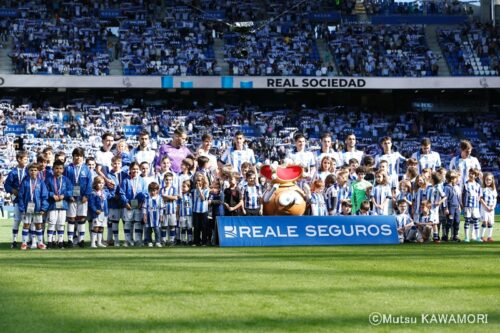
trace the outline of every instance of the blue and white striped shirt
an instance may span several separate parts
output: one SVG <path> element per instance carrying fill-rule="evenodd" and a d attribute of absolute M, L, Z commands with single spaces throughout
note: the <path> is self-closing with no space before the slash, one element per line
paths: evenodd
<path fill-rule="evenodd" d="M 192 216 L 193 208 L 193 202 L 192 198 L 191 193 L 186 193 L 182 194 L 178 201 L 179 209 L 179 216 L 183 217 L 188 216 Z"/>
<path fill-rule="evenodd" d="M 415 153 L 411 156 L 414 158 L 418 161 L 418 172 L 421 173 L 424 168 L 429 168 L 434 171 L 441 166 L 441 159 L 439 153 L 432 151 L 431 151 L 427 154 L 423 154 L 419 151 Z"/>
<path fill-rule="evenodd" d="M 493 209 L 494 209 L 497 203 L 497 192 L 495 191 L 490 187 L 485 187 L 487 188 L 483 188 L 482 194 L 482 198 L 488 207 L 493 207 Z M 483 206 L 481 206 L 485 212 L 487 212 L 486 211 Z"/>
<path fill-rule="evenodd" d="M 406 227 L 404 226 L 411 224 L 412 222 L 410 215 L 405 213 L 406 214 L 397 214 L 396 216 L 397 226 L 398 230 L 400 228 Z"/>
<path fill-rule="evenodd" d="M 313 193 L 312 192 L 310 204 L 311 202 L 311 215 L 316 216 L 324 216 L 328 215 L 327 213 L 325 201 L 323 195 L 320 193 Z"/>
<path fill-rule="evenodd" d="M 467 182 L 464 186 L 464 207 L 469 208 L 479 208 L 479 199 L 481 196 L 481 186 L 476 182 Z"/>
<path fill-rule="evenodd" d="M 165 202 L 165 214 L 167 215 L 176 214 L 176 200 L 171 200 L 173 201 L 168 200 L 164 200 Z M 162 196 L 176 196 L 177 194 L 177 189 L 173 186 L 168 187 L 170 188 L 162 188 L 161 192 Z"/>
<path fill-rule="evenodd" d="M 247 185 L 245 186 L 244 186 L 242 191 L 242 195 L 244 199 L 244 205 L 245 209 L 260 209 L 261 204 L 259 199 L 262 197 L 262 191 L 260 187 L 258 186 L 251 186 Z"/>
<path fill-rule="evenodd" d="M 336 198 L 338 194 L 338 189 L 336 185 L 332 185 L 324 192 L 324 196 L 327 210 L 329 212 L 333 211 L 335 207 L 334 206 L 334 198 Z"/>
<path fill-rule="evenodd" d="M 428 185 L 425 189 L 419 188 L 416 193 L 414 199 L 414 210 L 413 210 L 415 214 L 420 214 L 420 212 L 421 202 L 425 200 L 431 200 L 432 188 L 432 186 Z"/>
<path fill-rule="evenodd" d="M 450 161 L 450 165 L 449 169 L 458 171 L 460 176 L 459 179 L 459 183 L 463 188 L 468 179 L 468 173 L 470 169 L 476 168 L 481 170 L 480 164 L 477 158 L 470 156 L 463 160 L 460 155 L 455 157 Z"/>
<path fill-rule="evenodd" d="M 241 172 L 241 164 L 244 162 L 248 162 L 252 164 L 256 164 L 256 159 L 254 153 L 252 149 L 248 148 L 241 150 L 237 150 L 231 147 L 222 155 L 221 160 L 222 164 L 231 164 L 236 171 Z"/>
<path fill-rule="evenodd" d="M 158 195 L 155 197 L 151 197 L 148 195 L 144 203 L 143 214 L 147 217 L 146 226 L 154 228 L 160 226 L 160 220 L 161 212 L 163 205 L 163 201 L 160 195 Z"/>
<path fill-rule="evenodd" d="M 347 186 L 347 182 L 345 185 L 341 187 L 337 185 L 337 204 L 334 210 L 335 215 L 336 214 L 341 214 L 342 211 L 341 206 L 342 201 L 351 197 L 351 191 L 349 186 Z"/>
<path fill-rule="evenodd" d="M 373 189 L 372 194 L 371 192 L 371 197 L 375 199 L 375 201 L 379 206 L 386 198 L 391 200 L 392 196 L 391 187 L 388 185 L 376 185 Z M 379 215 L 383 215 L 387 214 L 388 205 L 388 201 L 386 201 L 383 208 L 376 208 L 375 210 Z"/>
<path fill-rule="evenodd" d="M 193 196 L 193 212 L 196 213 L 208 213 L 209 189 L 207 188 L 201 190 L 203 194 L 205 200 L 202 200 L 198 189 L 196 189 L 192 190 Z"/>

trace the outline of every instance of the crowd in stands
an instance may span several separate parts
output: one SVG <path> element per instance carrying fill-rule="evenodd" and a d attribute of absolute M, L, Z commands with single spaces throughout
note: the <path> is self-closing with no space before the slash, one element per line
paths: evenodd
<path fill-rule="evenodd" d="M 339 22 L 339 12 L 347 17 L 353 13 L 355 0 L 341 2 L 288 0 L 284 1 L 248 1 L 178 0 L 167 2 L 119 1 L 93 2 L 77 1 L 60 3 L 43 0 L 31 0 L 23 2 L 6 2 L 1 9 L 3 16 L 0 20 L 0 40 L 3 44 L 12 37 L 13 46 L 9 54 L 12 60 L 12 69 L 15 74 L 110 75 L 110 62 L 120 60 L 123 75 L 220 75 L 225 66 L 216 61 L 214 42 L 216 38 L 223 38 L 224 60 L 229 64 L 229 75 L 330 76 L 334 75 L 379 76 L 437 76 L 439 69 L 438 58 L 427 46 L 424 27 L 413 25 L 373 25 Z M 500 53 L 498 43 L 499 30 L 489 25 L 470 23 L 461 27 L 439 29 L 438 38 L 452 75 L 498 75 Z M 470 7 L 456 1 L 399 2 L 367 0 L 365 4 L 368 14 L 470 14 Z M 319 39 L 326 40 L 334 61 L 321 58 L 317 43 Z M 252 22 L 245 32 L 232 30 L 237 22 Z"/>
<path fill-rule="evenodd" d="M 472 76 L 473 75 L 498 75 L 500 72 L 500 28 L 490 25 L 486 25 L 478 23 L 474 23 L 459 27 L 442 29 L 438 30 L 438 38 L 445 57 L 448 63 L 452 75 Z"/>
<path fill-rule="evenodd" d="M 402 1 L 398 2 L 387 0 L 364 0 L 364 5 L 368 15 L 385 15 L 389 14 L 406 15 L 424 15 L 422 14 L 433 15 L 437 14 L 444 15 L 471 15 L 473 11 L 471 6 L 456 0 L 434 1 Z"/>
<path fill-rule="evenodd" d="M 354 76 L 358 75 L 369 76 L 436 76 L 438 72 L 437 58 L 427 46 L 425 39 L 425 34 L 423 26 L 402 25 L 376 25 L 351 24 L 340 26 L 338 31 L 331 32 L 329 44 L 331 52 L 335 55 L 335 59 L 341 75 Z"/>

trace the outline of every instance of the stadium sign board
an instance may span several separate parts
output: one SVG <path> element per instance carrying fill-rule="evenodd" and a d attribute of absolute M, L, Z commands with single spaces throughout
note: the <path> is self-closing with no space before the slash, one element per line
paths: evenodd
<path fill-rule="evenodd" d="M 234 216 L 220 216 L 217 221 L 220 246 L 292 246 L 315 245 L 350 245 L 373 244 L 399 244 L 395 216 L 262 216 L 256 217 Z"/>
<path fill-rule="evenodd" d="M 293 77 L 265 76 L 135 76 L 86 76 L 32 75 L 14 75 L 8 74 L 0 77 L 0 86 L 8 88 L 78 88 L 155 89 L 271 89 L 348 89 L 353 90 L 366 89 L 496 89 L 500 88 L 500 76 L 452 77 L 422 77 L 418 78 L 408 77 L 401 78 L 391 77 Z"/>

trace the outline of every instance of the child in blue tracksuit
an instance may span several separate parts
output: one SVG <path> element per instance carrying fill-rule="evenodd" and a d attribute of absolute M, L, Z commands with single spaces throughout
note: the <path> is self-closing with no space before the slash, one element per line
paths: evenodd
<path fill-rule="evenodd" d="M 65 168 L 64 174 L 72 183 L 73 187 L 73 191 L 67 211 L 68 227 L 68 245 L 73 247 L 73 241 L 75 228 L 75 224 L 77 224 L 78 245 L 83 248 L 84 246 L 85 228 L 88 210 L 88 200 L 92 191 L 92 174 L 88 166 L 84 163 L 85 153 L 83 148 L 78 147 L 73 150 L 72 155 L 73 162 Z"/>
<path fill-rule="evenodd" d="M 21 250 L 26 250 L 29 229 L 31 224 L 34 223 L 36 230 L 36 236 L 33 240 L 31 248 L 47 249 L 42 239 L 43 235 L 42 227 L 43 215 L 48 211 L 48 192 L 45 183 L 44 183 L 38 179 L 38 165 L 34 163 L 28 167 L 29 177 L 24 178 L 19 189 L 19 203 L 18 201 L 19 210 L 22 216 L 23 222 L 22 241 Z"/>
<path fill-rule="evenodd" d="M 135 229 L 137 246 L 142 244 L 143 225 L 142 206 L 144 198 L 147 193 L 147 187 L 144 178 L 140 177 L 139 164 L 136 162 L 132 162 L 129 167 L 129 177 L 123 181 L 121 185 L 123 193 L 122 201 L 125 206 L 123 213 L 125 240 L 124 246 L 126 247 L 135 245 L 132 236 L 132 227 L 136 228 Z"/>
<path fill-rule="evenodd" d="M 28 165 L 28 152 L 24 151 L 17 152 L 16 158 L 18 165 L 13 169 L 9 173 L 5 181 L 4 186 L 5 191 L 10 194 L 14 197 L 13 201 L 14 209 L 14 220 L 12 228 L 12 243 L 11 248 L 17 248 L 17 238 L 20 222 L 21 224 L 21 216 L 18 205 L 19 199 L 19 191 L 22 181 L 28 174 L 27 163 Z"/>
<path fill-rule="evenodd" d="M 55 248 L 56 244 L 54 237 L 57 229 L 57 244 L 59 248 L 63 248 L 64 244 L 63 240 L 66 221 L 66 213 L 68 206 L 69 198 L 72 196 L 73 186 L 70 180 L 63 175 L 64 169 L 64 163 L 60 161 L 55 161 L 52 170 L 53 175 L 46 177 L 45 182 L 48 192 L 48 201 L 49 205 L 48 212 L 48 242 L 47 246 L 50 248 Z"/>
<path fill-rule="evenodd" d="M 105 187 L 105 183 L 104 178 L 100 176 L 95 176 L 92 186 L 93 191 L 92 192 L 89 199 L 89 207 L 90 217 L 92 220 L 91 248 L 106 247 L 102 242 L 104 225 L 107 225 L 107 220 L 109 212 L 108 205 L 108 199 L 111 195 L 109 191 Z"/>

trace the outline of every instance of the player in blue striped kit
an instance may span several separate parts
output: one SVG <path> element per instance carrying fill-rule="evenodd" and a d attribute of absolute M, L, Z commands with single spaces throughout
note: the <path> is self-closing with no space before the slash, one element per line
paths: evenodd
<path fill-rule="evenodd" d="M 104 178 L 100 176 L 95 176 L 92 186 L 93 190 L 89 198 L 89 210 L 92 221 L 91 248 L 104 247 L 107 246 L 102 243 L 104 226 L 107 225 L 107 221 L 109 213 L 108 204 L 108 198 L 112 195 L 105 186 L 105 182 Z"/>
<path fill-rule="evenodd" d="M 461 188 L 458 184 L 459 179 L 458 174 L 454 171 L 448 171 L 446 174 L 446 182 L 444 186 L 444 192 L 446 196 L 446 200 L 444 204 L 445 214 L 447 217 L 447 224 L 445 227 L 445 236 L 447 241 L 450 228 L 452 231 L 452 241 L 461 242 L 458 236 L 460 224 L 460 218 L 462 207 L 462 193 Z"/>
<path fill-rule="evenodd" d="M 231 164 L 234 170 L 241 173 L 241 164 L 244 162 L 248 162 L 254 164 L 256 163 L 256 159 L 253 150 L 245 147 L 245 138 L 242 132 L 239 131 L 235 133 L 234 146 L 228 148 L 222 156 L 220 160 L 223 165 Z"/>
<path fill-rule="evenodd" d="M 323 195 L 324 185 L 323 181 L 321 179 L 317 179 L 312 183 L 311 190 L 311 196 L 310 200 L 311 208 L 311 216 L 327 216 L 328 214 L 326 207 L 325 200 Z"/>
<path fill-rule="evenodd" d="M 256 182 L 256 175 L 254 171 L 250 171 L 246 173 L 246 177 L 247 185 L 244 186 L 241 192 L 241 196 L 243 203 L 242 209 L 243 215 L 250 216 L 257 216 L 262 215 L 262 190 Z"/>
<path fill-rule="evenodd" d="M 419 215 L 421 211 L 421 203 L 425 200 L 429 200 L 432 191 L 432 187 L 428 184 L 427 183 L 424 176 L 422 175 L 417 176 L 417 177 L 415 182 L 417 187 L 414 197 L 414 206 L 413 204 L 414 210 L 413 208 L 414 215 L 413 217 L 414 221 L 419 221 Z"/>
<path fill-rule="evenodd" d="M 149 247 L 153 247 L 152 232 L 155 236 L 155 243 L 156 247 L 162 247 L 161 241 L 160 228 L 161 222 L 163 218 L 162 210 L 164 206 L 163 198 L 159 195 L 160 187 L 157 182 L 151 182 L 148 186 L 148 193 L 149 194 L 145 195 L 144 202 L 142 207 L 143 213 L 143 222 L 145 226 L 145 242 Z"/>
<path fill-rule="evenodd" d="M 336 188 L 336 179 L 335 175 L 331 174 L 333 175 L 328 175 L 325 180 L 325 184 L 324 197 L 325 202 L 327 211 L 327 215 L 333 215 L 334 207 L 333 203 L 334 199 L 335 198 L 333 197 L 337 195 Z"/>
<path fill-rule="evenodd" d="M 440 221 L 439 220 L 439 210 L 441 206 L 446 200 L 446 196 L 444 192 L 441 187 L 441 175 L 437 172 L 432 172 L 431 176 L 432 184 L 432 189 L 431 194 L 429 200 L 431 204 L 431 210 L 430 214 L 431 216 L 431 220 L 433 224 L 433 238 L 434 242 L 438 243 L 440 242 L 439 235 L 439 231 L 438 229 Z"/>
<path fill-rule="evenodd" d="M 208 181 L 205 176 L 201 173 L 196 173 L 194 177 L 194 189 L 192 190 L 193 200 L 193 216 L 194 236 L 193 245 L 197 246 L 201 245 L 204 246 L 209 244 L 208 233 L 208 204 L 209 194 Z"/>
<path fill-rule="evenodd" d="M 459 176 L 459 183 L 462 188 L 462 190 L 468 178 L 468 173 L 470 169 L 474 169 L 481 170 L 480 164 L 477 158 L 471 155 L 473 147 L 469 140 L 462 140 L 460 143 L 460 155 L 454 157 L 450 162 L 449 170 L 457 171 Z"/>
<path fill-rule="evenodd" d="M 347 181 L 348 177 L 348 172 L 349 171 L 346 170 L 338 172 L 337 176 L 336 193 L 332 193 L 333 198 L 334 215 L 342 215 L 342 202 L 349 199 L 350 202 L 351 193 L 350 188 Z"/>
<path fill-rule="evenodd" d="M 497 194 L 494 176 L 488 172 L 483 174 L 483 186 L 482 195 L 480 199 L 481 205 L 482 230 L 481 234 L 481 238 L 483 242 L 493 242 L 492 234 L 493 230 L 494 222 L 494 212 L 497 202 Z M 488 235 L 486 239 L 485 235 L 486 230 L 488 230 Z"/>
<path fill-rule="evenodd" d="M 464 184 L 463 191 L 464 214 L 465 222 L 464 226 L 465 236 L 464 242 L 470 242 L 470 224 L 473 224 L 474 230 L 472 234 L 472 239 L 481 242 L 481 239 L 479 235 L 479 222 L 480 214 L 479 209 L 480 199 L 482 192 L 480 184 L 476 182 L 476 179 L 479 175 L 479 169 L 470 169 L 468 172 L 468 181 Z"/>
<path fill-rule="evenodd" d="M 388 183 L 388 179 L 387 175 L 380 170 L 376 172 L 375 177 L 376 184 L 372 191 L 371 196 L 371 200 L 374 206 L 374 210 L 377 215 L 388 215 L 389 207 L 388 203 L 392 198 L 392 193 L 391 188 Z"/>
<path fill-rule="evenodd" d="M 181 193 L 178 200 L 178 212 L 179 218 L 178 218 L 180 230 L 180 236 L 181 244 L 185 245 L 192 244 L 193 238 L 193 200 L 190 189 L 191 187 L 191 180 L 184 180 L 181 186 Z"/>
<path fill-rule="evenodd" d="M 398 233 L 399 242 L 404 243 L 405 241 L 410 242 L 416 242 L 418 238 L 418 230 L 416 226 L 413 222 L 408 212 L 408 203 L 404 199 L 397 201 L 397 207 L 398 213 L 396 216 L 397 227 Z"/>
<path fill-rule="evenodd" d="M 421 149 L 413 154 L 412 157 L 416 159 L 418 163 L 418 171 L 421 172 L 424 168 L 429 168 L 433 171 L 437 171 L 437 168 L 441 167 L 441 159 L 439 153 L 431 150 L 431 140 L 428 138 L 423 138 L 421 142 Z"/>
<path fill-rule="evenodd" d="M 177 225 L 177 220 L 176 216 L 177 212 L 177 201 L 179 197 L 177 189 L 174 185 L 174 178 L 172 172 L 167 172 L 164 177 L 163 183 L 164 185 L 161 189 L 161 195 L 165 204 L 164 215 L 163 220 L 161 226 L 161 237 L 162 245 L 167 245 L 167 231 L 169 236 L 168 245 L 172 246 L 175 245 L 175 229 Z"/>

